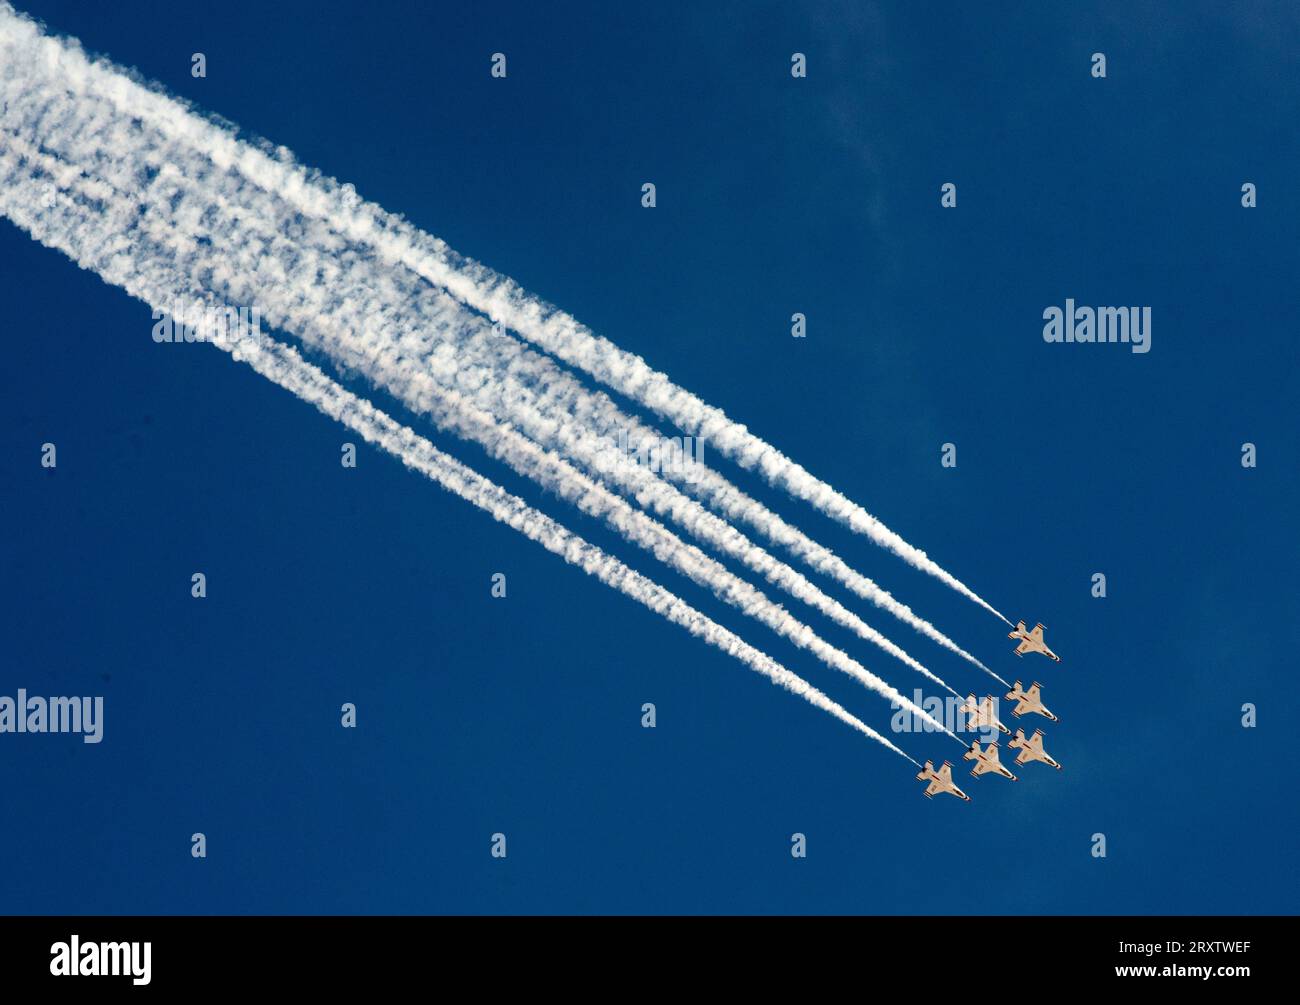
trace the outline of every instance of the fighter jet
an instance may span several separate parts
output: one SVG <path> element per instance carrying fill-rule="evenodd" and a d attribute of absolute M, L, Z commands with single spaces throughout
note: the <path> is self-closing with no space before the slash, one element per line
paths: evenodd
<path fill-rule="evenodd" d="M 931 761 L 927 761 L 922 771 L 916 776 L 917 780 L 930 781 L 924 795 L 928 798 L 932 798 L 934 794 L 943 793 L 953 794 L 964 801 L 970 802 L 970 798 L 951 781 L 951 763 L 946 760 L 936 773 Z"/>
<path fill-rule="evenodd" d="M 977 702 L 973 694 L 968 695 L 965 704 L 959 707 L 959 711 L 967 713 L 971 716 L 971 722 L 977 727 L 982 729 L 995 728 L 1009 736 L 1011 731 L 997 720 L 993 707 L 994 698 L 989 694 L 982 702 Z"/>
<path fill-rule="evenodd" d="M 972 741 L 970 749 L 963 755 L 964 759 L 977 761 L 975 767 L 971 770 L 971 774 L 976 777 L 991 771 L 999 774 L 1011 780 L 1016 780 L 1016 776 L 1000 763 L 997 742 L 992 743 L 981 752 L 979 741 Z"/>
<path fill-rule="evenodd" d="M 1036 760 L 1041 761 L 1061 771 L 1061 765 L 1046 753 L 1043 746 L 1042 731 L 1037 728 L 1031 737 L 1025 738 L 1023 730 L 1017 729 L 1015 737 L 1009 743 L 1009 747 L 1020 751 L 1016 758 L 1015 764 L 1022 765 Z"/>
<path fill-rule="evenodd" d="M 1005 696 L 1007 700 L 1016 701 L 1018 706 L 1012 711 L 1013 716 L 1019 717 L 1027 712 L 1043 715 L 1053 722 L 1059 721 L 1057 716 L 1050 712 L 1042 703 L 1040 697 L 1040 691 L 1041 685 L 1035 681 L 1027 691 L 1022 691 L 1021 682 L 1017 680 L 1012 691 Z"/>
<path fill-rule="evenodd" d="M 1037 624 L 1033 630 L 1027 632 L 1023 621 L 1019 621 L 1014 630 L 1007 635 L 1009 639 L 1019 639 L 1020 643 L 1014 651 L 1017 656 L 1022 656 L 1027 652 L 1036 652 L 1044 654 L 1054 661 L 1061 662 L 1060 658 L 1046 645 L 1043 639 L 1044 627 L 1041 623 Z"/>

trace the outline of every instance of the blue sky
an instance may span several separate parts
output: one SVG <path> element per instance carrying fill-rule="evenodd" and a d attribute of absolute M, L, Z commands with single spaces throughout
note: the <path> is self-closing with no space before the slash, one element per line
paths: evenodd
<path fill-rule="evenodd" d="M 976 801 L 924 800 L 909 765 L 366 447 L 355 471 L 338 465 L 343 429 L 208 346 L 153 344 L 148 308 L 0 223 L 0 282 L 9 357 L 0 374 L 0 584 L 6 641 L 0 693 L 103 694 L 107 725 L 99 746 L 60 736 L 0 736 L 5 912 L 484 912 L 1295 913 L 1300 901 L 1287 720 L 1296 704 L 1296 194 L 1299 17 L 1281 3 L 1224 14 L 1211 5 L 1007 5 L 995 19 L 946 4 L 741 4 L 655 10 L 606 5 L 412 4 L 227 3 L 219 14 L 160 3 L 26 3 L 21 8 L 295 155 L 548 298 L 742 422 L 858 501 L 1011 616 L 1043 621 L 1064 664 L 1015 660 L 1000 621 L 871 544 L 729 467 L 741 485 L 866 572 L 1008 678 L 1039 679 L 1061 723 L 1044 727 L 1062 773 L 1031 764 L 1015 785 L 956 772 Z M 743 634 L 882 730 L 888 704 L 696 590 L 465 445 L 421 431 Z M 1041 311 L 1065 302 L 1151 305 L 1153 349 L 1043 343 Z M 996 684 L 861 602 L 854 608 L 964 692 Z M 920 677 L 818 618 L 823 634 L 909 693 Z M 917 759 L 959 759 L 956 744 L 933 735 L 898 739 Z M 338 727 L 341 702 L 358 704 L 359 729 Z M 56 472 L 37 464 L 44 441 L 59 445 Z M 808 79 L 789 77 L 791 52 L 808 54 Z M 809 316 L 808 339 L 789 338 L 792 312 Z M 488 77 L 494 51 L 508 54 L 509 78 Z M 208 574 L 209 597 L 189 598 L 193 571 Z M 509 576 L 505 601 L 488 596 L 493 572 Z M 941 183 L 958 185 L 957 209 L 939 207 Z M 190 858 L 192 832 L 208 835 L 208 858 Z M 508 835 L 508 859 L 487 854 L 495 831 Z M 639 728 L 644 701 L 657 704 L 659 727 Z M 1240 466 L 1242 442 L 1257 443 L 1259 467 Z M 957 468 L 940 468 L 941 443 L 957 444 Z M 1241 728 L 1242 703 L 1258 705 L 1259 727 Z M 1107 53 L 1107 79 L 1088 75 L 1095 51 Z M 1240 207 L 1245 181 L 1258 185 L 1258 209 Z M 792 833 L 807 835 L 808 858 L 790 857 Z M 656 210 L 638 201 L 645 181 L 658 186 Z M 189 76 L 195 51 L 207 55 L 208 77 Z M 1089 595 L 1099 570 L 1110 595 Z"/>

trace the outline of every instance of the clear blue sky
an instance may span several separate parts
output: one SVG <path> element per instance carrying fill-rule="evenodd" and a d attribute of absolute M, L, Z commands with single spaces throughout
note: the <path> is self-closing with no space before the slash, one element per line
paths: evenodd
<path fill-rule="evenodd" d="M 995 20 L 967 5 L 887 4 L 569 5 L 279 2 L 90 4 L 28 0 L 21 8 L 323 170 L 543 295 L 736 417 L 865 506 L 1012 616 L 1044 621 L 1064 664 L 1014 660 L 1001 622 L 901 562 L 745 475 L 740 482 L 1011 678 L 1039 679 L 1061 723 L 1043 725 L 1063 773 L 1029 765 L 1015 785 L 966 775 L 955 743 L 932 735 L 899 739 L 916 758 L 953 758 L 975 803 L 922 799 L 914 768 L 367 448 L 351 472 L 337 463 L 344 430 L 208 346 L 153 344 L 148 309 L 0 222 L 0 286 L 7 360 L 0 372 L 0 603 L 5 637 L 0 693 L 104 694 L 105 740 L 0 735 L 0 910 L 16 912 L 1295 912 L 1300 905 L 1292 716 L 1297 705 L 1297 195 L 1300 18 L 1291 4 L 1001 5 Z M 650 573 L 884 730 L 888 705 L 710 599 L 460 443 L 432 438 Z M 1152 306 L 1153 350 L 1043 343 L 1041 312 L 1065 301 Z M 996 684 L 861 602 L 858 610 L 964 692 Z M 909 693 L 921 678 L 818 618 L 823 634 Z M 358 703 L 359 729 L 338 727 L 342 702 Z M 43 441 L 58 443 L 57 471 L 38 466 Z M 492 52 L 508 54 L 509 78 L 489 79 Z M 508 599 L 489 598 L 491 573 L 508 574 Z M 808 54 L 807 80 L 789 77 L 791 52 Z M 193 571 L 208 574 L 209 598 L 189 598 Z M 789 338 L 792 312 L 809 316 L 807 340 Z M 1258 444 L 1259 468 L 1240 467 L 1242 441 Z M 958 208 L 940 209 L 941 183 L 958 184 Z M 509 858 L 488 856 L 494 831 L 508 834 Z M 659 728 L 639 728 L 644 701 L 657 703 Z M 958 468 L 940 468 L 941 443 L 957 444 Z M 1092 52 L 1106 52 L 1107 79 L 1088 75 Z M 208 835 L 208 859 L 189 856 L 194 831 Z M 808 858 L 789 856 L 791 833 L 807 834 Z M 658 208 L 639 207 L 644 181 L 658 185 Z M 1242 703 L 1258 705 L 1259 727 L 1241 728 Z M 1258 185 L 1259 208 L 1240 207 L 1245 181 Z M 194 51 L 207 54 L 207 79 L 189 76 Z M 1101 571 L 1110 596 L 1091 598 L 1090 575 Z M 1108 858 L 1090 856 L 1095 832 L 1107 835 Z"/>

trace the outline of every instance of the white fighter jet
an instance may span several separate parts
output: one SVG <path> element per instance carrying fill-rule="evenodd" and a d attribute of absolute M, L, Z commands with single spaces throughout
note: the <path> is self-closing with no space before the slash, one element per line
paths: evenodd
<path fill-rule="evenodd" d="M 970 802 L 970 798 L 952 782 L 950 762 L 945 761 L 938 771 L 935 771 L 931 761 L 927 761 L 922 771 L 916 776 L 917 780 L 930 781 L 924 793 L 927 798 L 932 798 L 935 794 L 944 793 L 952 794 L 964 801 Z"/>
<path fill-rule="evenodd" d="M 994 711 L 994 698 L 988 694 L 982 702 L 977 702 L 973 693 L 968 695 L 965 703 L 959 707 L 958 711 L 968 713 L 972 724 L 981 729 L 995 728 L 1010 736 L 1010 730 L 998 720 Z"/>
<path fill-rule="evenodd" d="M 1022 656 L 1028 652 L 1042 653 L 1054 661 L 1061 662 L 1060 658 L 1046 646 L 1043 637 L 1045 629 L 1041 623 L 1037 624 L 1032 631 L 1026 631 L 1024 622 L 1020 620 L 1014 630 L 1007 635 L 1009 639 L 1019 639 L 1020 643 L 1014 651 L 1017 656 Z"/>
<path fill-rule="evenodd" d="M 1021 682 L 1017 680 L 1012 691 L 1005 696 L 1007 700 L 1018 702 L 1012 712 L 1013 716 L 1018 717 L 1026 713 L 1035 713 L 1046 717 L 1053 722 L 1059 721 L 1057 716 L 1050 712 L 1041 702 L 1040 693 L 1041 685 L 1035 681 L 1027 691 L 1022 690 Z"/>
<path fill-rule="evenodd" d="M 979 740 L 973 741 L 970 748 L 963 756 L 964 759 L 977 761 L 971 772 L 973 776 L 978 777 L 989 772 L 994 772 L 1014 781 L 1017 777 L 999 762 L 998 745 L 995 741 L 981 752 Z"/>
<path fill-rule="evenodd" d="M 1043 735 L 1041 730 L 1036 729 L 1031 737 L 1026 738 L 1023 730 L 1017 729 L 1015 737 L 1009 743 L 1009 747 L 1020 751 L 1015 760 L 1018 765 L 1023 765 L 1033 761 L 1041 761 L 1061 771 L 1061 765 L 1045 752 L 1042 739 Z"/>

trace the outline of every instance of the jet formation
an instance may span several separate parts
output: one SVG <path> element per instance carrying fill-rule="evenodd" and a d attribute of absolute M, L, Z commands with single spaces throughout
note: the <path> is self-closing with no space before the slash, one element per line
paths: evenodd
<path fill-rule="evenodd" d="M 1059 770 L 1062 766 L 1045 751 L 1042 729 L 1035 729 L 1028 738 L 1023 729 L 1017 729 L 1007 747 L 1017 751 L 1014 764 L 1021 766 L 1037 761 Z M 976 778 L 992 773 L 1015 782 L 1017 776 L 1001 763 L 997 741 L 982 747 L 976 739 L 963 755 L 963 759 L 976 762 L 969 773 Z M 1044 705 L 1041 697 L 1042 685 L 1035 680 L 1027 690 L 1018 679 L 1005 699 L 1016 703 L 1011 715 L 1017 718 L 1027 714 L 1038 714 L 1055 723 L 1060 719 Z M 998 720 L 992 694 L 978 701 L 972 691 L 958 710 L 969 717 L 970 724 L 983 730 L 996 730 L 1010 737 L 1011 730 Z M 923 793 L 928 799 L 938 794 L 951 794 L 966 802 L 971 798 L 952 781 L 952 764 L 946 760 L 937 771 L 930 760 L 915 778 L 929 783 Z M 1018 657 L 1030 653 L 1039 653 L 1058 663 L 1060 659 L 1044 642 L 1045 627 L 1040 623 L 1029 631 L 1021 620 L 1007 637 L 1020 641 L 1014 652 Z"/>

